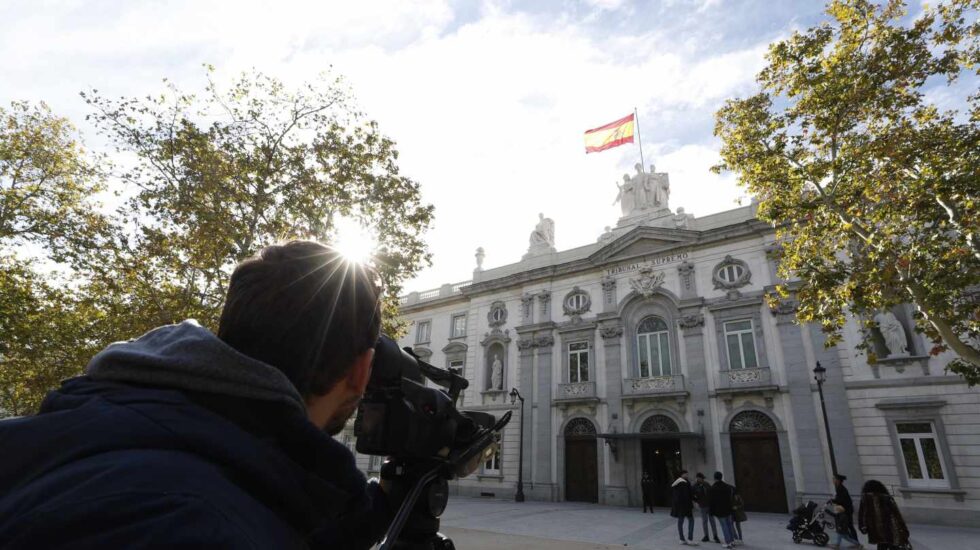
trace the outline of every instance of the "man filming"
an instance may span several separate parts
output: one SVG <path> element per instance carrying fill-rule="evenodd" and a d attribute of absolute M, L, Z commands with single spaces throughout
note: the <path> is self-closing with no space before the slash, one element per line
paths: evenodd
<path fill-rule="evenodd" d="M 296 241 L 264 248 L 256 257 L 240 263 L 232 274 L 217 336 L 193 321 L 160 327 L 135 340 L 112 344 L 93 358 L 83 376 L 68 380 L 44 399 L 39 415 L 0 422 L 0 548 L 115 548 L 180 546 L 222 548 L 368 548 L 381 538 L 392 514 L 378 483 L 364 480 L 349 449 L 332 438 L 355 411 L 369 379 L 375 346 L 380 331 L 379 284 L 374 270 L 346 260 L 335 249 L 315 242 Z"/>

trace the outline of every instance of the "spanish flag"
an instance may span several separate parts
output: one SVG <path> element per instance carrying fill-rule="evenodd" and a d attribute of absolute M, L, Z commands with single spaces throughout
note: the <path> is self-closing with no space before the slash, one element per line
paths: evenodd
<path fill-rule="evenodd" d="M 602 126 L 585 131 L 585 139 L 586 153 L 599 152 L 628 143 L 633 143 L 633 139 L 635 122 L 635 114 L 631 114 L 623 118 Z"/>

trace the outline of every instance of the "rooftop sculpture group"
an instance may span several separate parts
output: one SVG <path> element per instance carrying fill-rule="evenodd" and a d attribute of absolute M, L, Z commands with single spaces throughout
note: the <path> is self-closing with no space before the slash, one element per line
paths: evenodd
<path fill-rule="evenodd" d="M 622 186 L 617 183 L 619 191 L 613 204 L 619 201 L 624 218 L 643 211 L 667 208 L 670 193 L 668 177 L 666 173 L 655 173 L 655 166 L 651 164 L 649 172 L 645 172 L 641 164 L 637 163 L 635 167 L 637 173 L 632 176 L 624 173 Z"/>

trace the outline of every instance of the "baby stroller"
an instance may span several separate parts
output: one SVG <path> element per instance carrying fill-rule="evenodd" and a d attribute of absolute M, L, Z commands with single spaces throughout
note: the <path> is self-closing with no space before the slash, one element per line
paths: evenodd
<path fill-rule="evenodd" d="M 818 505 L 814 501 L 810 501 L 805 504 L 795 509 L 787 527 L 792 533 L 792 538 L 793 542 L 798 544 L 805 540 L 811 540 L 818 546 L 822 547 L 827 545 L 829 541 L 829 535 L 824 529 L 823 511 L 817 512 Z"/>

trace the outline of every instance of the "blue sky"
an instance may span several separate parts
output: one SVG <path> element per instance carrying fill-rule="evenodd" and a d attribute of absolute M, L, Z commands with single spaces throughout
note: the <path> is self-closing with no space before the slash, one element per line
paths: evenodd
<path fill-rule="evenodd" d="M 477 246 L 486 248 L 486 268 L 518 261 L 540 211 L 554 219 L 559 250 L 591 243 L 618 218 L 615 182 L 639 160 L 636 146 L 585 156 L 581 133 L 638 109 L 646 161 L 671 174 L 671 204 L 700 216 L 732 208 L 741 194 L 731 174 L 711 175 L 720 144 L 712 135 L 713 115 L 726 98 L 751 94 L 769 43 L 824 20 L 822 1 L 810 0 L 671 0 L 636 2 L 610 0 L 535 2 L 425 0 L 369 2 L 218 0 L 145 1 L 5 0 L 0 9 L 0 100 L 43 100 L 75 122 L 95 147 L 98 139 L 84 121 L 86 109 L 77 92 L 93 87 L 109 95 L 143 95 L 160 92 L 164 76 L 187 89 L 201 90 L 204 84 L 203 62 L 216 65 L 220 80 L 252 67 L 292 83 L 304 82 L 330 66 L 347 78 L 361 107 L 399 146 L 402 171 L 421 183 L 425 199 L 436 206 L 436 222 L 428 237 L 435 263 L 407 285 L 411 291 L 469 279 Z"/>

